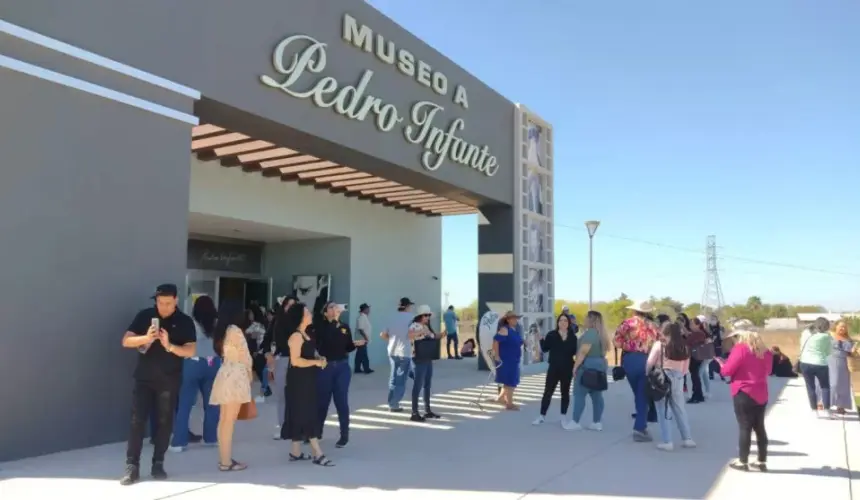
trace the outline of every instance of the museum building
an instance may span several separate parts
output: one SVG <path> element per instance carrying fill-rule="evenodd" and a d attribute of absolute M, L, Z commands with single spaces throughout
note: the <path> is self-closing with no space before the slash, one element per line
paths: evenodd
<path fill-rule="evenodd" d="M 157 283 L 178 283 L 186 310 L 194 297 L 207 293 L 218 302 L 273 304 L 274 298 L 294 292 L 308 298 L 325 292 L 331 300 L 349 304 L 349 322 L 354 325 L 360 303 L 372 304 L 372 323 L 380 328 L 402 295 L 441 310 L 442 217 L 477 214 L 479 311 L 517 309 L 541 327 L 551 324 L 553 289 L 552 127 L 523 106 L 512 103 L 362 0 L 257 0 L 252 9 L 240 2 L 126 2 L 30 0 L 0 10 L 0 178 L 0 283 L 6 284 L 0 304 L 0 377 L 18 382 L 0 385 L 0 461 L 126 439 L 135 353 L 120 348 L 120 339 L 136 310 L 146 306 Z M 383 342 L 370 344 L 371 363 L 382 369 L 388 365 Z"/>

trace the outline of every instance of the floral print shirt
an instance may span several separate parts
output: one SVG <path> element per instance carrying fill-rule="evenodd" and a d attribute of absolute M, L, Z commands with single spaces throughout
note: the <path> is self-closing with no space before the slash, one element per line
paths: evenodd
<path fill-rule="evenodd" d="M 626 320 L 616 329 L 614 340 L 615 346 L 619 348 L 624 352 L 637 352 L 648 354 L 658 337 L 658 331 L 654 324 L 639 316 L 635 316 Z"/>

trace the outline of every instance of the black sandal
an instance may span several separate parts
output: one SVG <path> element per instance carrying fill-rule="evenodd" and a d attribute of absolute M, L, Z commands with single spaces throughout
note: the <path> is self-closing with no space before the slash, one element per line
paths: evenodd
<path fill-rule="evenodd" d="M 305 453 L 301 453 L 297 456 L 290 453 L 289 456 L 289 460 L 290 462 L 301 461 L 309 460 L 311 457 Z"/>
<path fill-rule="evenodd" d="M 229 465 L 219 464 L 219 471 L 224 472 L 241 471 L 247 469 L 247 465 L 239 462 L 231 458 L 231 462 Z"/>
<path fill-rule="evenodd" d="M 320 455 L 319 457 L 316 457 L 312 459 L 312 463 L 316 465 L 327 467 L 332 467 L 336 465 L 329 459 L 324 455 Z"/>

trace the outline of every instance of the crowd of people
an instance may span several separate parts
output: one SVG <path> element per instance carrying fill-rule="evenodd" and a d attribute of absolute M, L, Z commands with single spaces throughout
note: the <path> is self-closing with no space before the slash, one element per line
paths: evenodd
<path fill-rule="evenodd" d="M 275 310 L 248 310 L 223 303 L 219 310 L 208 295 L 195 299 L 190 317 L 178 309 L 177 286 L 168 283 L 155 289 L 154 306 L 139 311 L 123 336 L 122 346 L 140 351 L 134 377 L 133 402 L 123 485 L 133 484 L 140 479 L 140 457 L 147 421 L 151 423 L 153 450 L 151 476 L 165 479 L 165 451 L 181 452 L 194 441 L 218 447 L 220 472 L 243 471 L 248 465 L 233 458 L 233 435 L 236 422 L 257 416 L 252 387 L 256 373 L 263 395 L 275 395 L 276 438 L 291 443 L 288 459 L 328 467 L 335 465 L 323 452 L 320 441 L 330 406 L 334 401 L 340 433 L 335 448 L 348 446 L 350 434 L 349 388 L 353 373 L 371 373 L 366 348 L 373 338 L 368 305 L 362 303 L 355 333 L 340 319 L 347 306 L 330 301 L 310 309 L 294 297 L 280 297 Z M 560 388 L 563 429 L 601 431 L 608 377 L 629 382 L 634 406 L 632 438 L 635 442 L 653 442 L 648 423 L 659 424 L 658 450 L 673 451 L 672 420 L 679 429 L 682 448 L 696 447 L 686 405 L 702 403 L 710 399 L 710 382 L 717 376 L 730 384 L 739 433 L 739 458 L 730 465 L 739 470 L 766 470 L 768 440 L 765 425 L 769 375 L 794 376 L 797 371 L 805 378 L 811 409 L 828 417 L 831 405 L 840 413 L 851 407 L 847 360 L 855 350 L 843 322 L 832 326 L 822 317 L 803 333 L 797 367 L 777 348 L 767 349 L 754 326 L 748 320 L 734 321 L 727 332 L 716 317 L 657 314 L 648 300 L 629 305 L 630 317 L 609 334 L 599 311 L 588 311 L 581 329 L 575 316 L 564 309 L 553 330 L 540 337 L 540 346 L 548 361 L 544 392 L 535 425 L 544 424 L 555 389 Z M 477 347 L 472 339 L 459 346 L 457 340 L 458 318 L 451 308 L 443 314 L 444 329 L 437 334 L 432 325 L 433 309 L 404 298 L 379 335 L 386 342 L 390 366 L 387 401 L 390 413 L 399 413 L 411 377 L 411 422 L 441 418 L 430 407 L 434 362 L 439 359 L 444 337 L 450 359 L 476 356 Z M 490 352 L 499 392 L 496 401 L 508 410 L 517 411 L 513 396 L 519 383 L 524 342 L 520 315 L 510 310 L 500 317 Z M 194 435 L 189 428 L 191 408 L 199 398 L 203 406 L 203 435 Z M 756 434 L 757 461 L 749 463 L 752 434 Z M 582 420 L 588 400 L 592 408 L 591 421 L 585 425 Z M 617 366 L 610 371 L 606 357 L 613 348 Z M 349 365 L 350 353 L 356 352 L 354 368 Z"/>
<path fill-rule="evenodd" d="M 541 349 L 548 354 L 548 365 L 540 412 L 533 425 L 544 424 L 553 393 L 561 386 L 562 428 L 569 430 L 582 430 L 581 420 L 587 397 L 592 401 L 592 419 L 586 428 L 600 432 L 604 407 L 602 392 L 606 390 L 608 374 L 606 356 L 610 343 L 615 349 L 616 366 L 610 374 L 617 381 L 626 379 L 632 391 L 634 406 L 632 439 L 637 442 L 653 442 L 647 423 L 658 423 L 660 432 L 657 448 L 666 451 L 674 450 L 672 420 L 679 430 L 682 448 L 696 447 L 686 405 L 703 403 L 710 398 L 710 385 L 715 376 L 729 383 L 739 430 L 739 457 L 729 465 L 736 469 L 766 471 L 768 437 L 765 428 L 765 414 L 768 401 L 768 376 L 796 377 L 799 372 L 805 379 L 811 408 L 820 416 L 829 417 L 831 407 L 843 414 L 852 404 L 848 360 L 856 350 L 844 321 L 832 326 L 826 319 L 820 318 L 802 333 L 799 361 L 795 367 L 777 346 L 767 348 L 754 325 L 748 320 L 735 320 L 728 332 L 722 327 L 716 315 L 691 318 L 681 312 L 674 320 L 664 314 L 654 315 L 654 307 L 647 301 L 638 301 L 629 306 L 631 316 L 618 326 L 611 340 L 605 331 L 600 313 L 590 311 L 581 332 L 574 316 L 564 309 L 556 322 L 556 328 L 541 338 Z M 757 461 L 749 462 L 751 438 L 755 433 L 758 450 Z M 517 360 L 503 355 L 499 357 L 500 367 Z M 496 337 L 516 338 L 509 327 Z M 568 418 L 571 386 L 574 402 L 572 416 Z M 497 382 L 507 386 L 508 377 L 497 377 Z M 515 386 L 503 389 L 509 395 Z"/>
<path fill-rule="evenodd" d="M 197 442 L 218 447 L 218 470 L 225 472 L 245 470 L 248 465 L 233 458 L 233 434 L 237 421 L 255 418 L 257 413 L 253 391 L 254 377 L 260 380 L 261 397 L 276 396 L 276 439 L 290 441 L 289 462 L 306 461 L 326 468 L 335 465 L 320 447 L 323 429 L 332 401 L 336 410 L 340 435 L 334 446 L 339 449 L 348 445 L 350 425 L 349 390 L 352 373 L 372 374 L 366 349 L 372 338 L 369 304 L 361 304 L 355 332 L 340 320 L 347 306 L 327 301 L 315 312 L 293 297 L 280 297 L 275 309 L 266 311 L 253 306 L 248 310 L 227 303 L 218 308 L 209 296 L 197 297 L 189 317 L 178 308 L 178 288 L 172 284 L 158 286 L 153 296 L 154 306 L 139 311 L 123 336 L 122 346 L 140 352 L 134 378 L 132 411 L 126 458 L 126 469 L 120 484 L 129 485 L 140 480 L 140 458 L 147 421 L 151 428 L 151 441 L 154 446 L 151 474 L 154 479 L 166 479 L 164 464 L 166 450 L 180 452 Z M 434 361 L 440 358 L 441 340 L 448 334 L 455 338 L 447 344 L 450 359 L 475 356 L 474 340 L 464 343 L 459 353 L 456 335 L 457 319 L 452 307 L 446 314 L 446 331 L 435 333 L 430 320 L 434 313 L 428 305 L 417 306 L 405 297 L 379 336 L 386 342 L 391 368 L 388 391 L 390 412 L 403 412 L 400 404 L 405 395 L 408 377 L 414 380 L 411 395 L 411 420 L 418 422 L 441 418 L 430 406 Z M 189 428 L 191 409 L 200 399 L 204 418 L 202 435 L 194 435 Z M 356 352 L 354 368 L 350 367 L 349 355 Z M 302 451 L 305 444 L 311 448 L 309 454 Z M 419 411 L 419 399 L 423 399 L 423 411 Z"/>

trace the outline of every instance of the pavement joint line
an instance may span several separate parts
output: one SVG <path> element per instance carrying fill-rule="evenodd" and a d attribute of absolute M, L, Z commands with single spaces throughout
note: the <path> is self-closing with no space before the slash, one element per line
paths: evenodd
<path fill-rule="evenodd" d="M 624 442 L 632 438 L 628 435 L 611 442 L 610 444 L 592 455 L 585 457 L 575 462 L 569 467 L 540 481 L 536 486 L 516 498 L 516 500 L 522 500 L 533 493 L 537 493 L 540 488 L 550 483 L 571 472 L 578 467 L 600 456 L 605 454 L 623 442 Z"/>
<path fill-rule="evenodd" d="M 846 467 L 848 474 L 848 481 L 849 499 L 854 500 L 853 483 L 854 477 L 850 460 L 849 448 L 848 439 L 848 433 L 846 424 L 846 420 L 843 418 L 841 422 L 842 426 L 843 441 L 845 458 L 846 463 Z"/>

